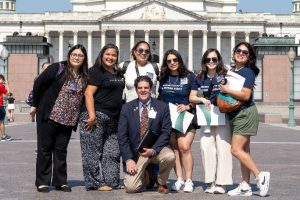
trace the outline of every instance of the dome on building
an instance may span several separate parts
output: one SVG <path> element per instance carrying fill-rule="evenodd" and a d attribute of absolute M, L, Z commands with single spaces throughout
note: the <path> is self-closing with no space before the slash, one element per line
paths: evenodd
<path fill-rule="evenodd" d="M 16 10 L 16 0 L 0 0 L 0 13 L 7 12 L 15 12 Z"/>

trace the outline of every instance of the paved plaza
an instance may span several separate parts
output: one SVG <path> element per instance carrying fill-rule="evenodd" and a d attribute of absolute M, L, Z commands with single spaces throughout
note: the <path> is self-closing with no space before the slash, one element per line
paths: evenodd
<path fill-rule="evenodd" d="M 73 133 L 68 150 L 68 183 L 72 188 L 72 193 L 64 193 L 53 190 L 49 193 L 44 194 L 37 192 L 34 185 L 35 175 L 35 162 L 36 156 L 34 152 L 36 145 L 36 132 L 34 123 L 13 123 L 7 126 L 7 133 L 13 137 L 13 141 L 0 143 L 0 200 L 11 200 L 24 199 L 28 200 L 35 199 L 70 199 L 74 200 L 105 199 L 109 200 L 118 199 L 170 199 L 174 200 L 185 199 L 199 199 L 203 200 L 208 199 L 241 199 L 241 197 L 229 197 L 227 194 L 223 195 L 212 195 L 204 193 L 205 185 L 203 182 L 203 170 L 200 157 L 199 138 L 198 133 L 193 144 L 193 154 L 195 161 L 193 177 L 195 188 L 194 193 L 178 193 L 160 194 L 156 191 L 149 191 L 137 194 L 126 194 L 123 189 L 115 190 L 111 192 L 85 191 L 82 173 L 82 167 L 79 137 L 79 133 Z M 284 125 L 279 126 L 260 123 L 258 136 L 253 137 L 251 147 L 252 154 L 254 158 L 261 170 L 269 170 L 271 173 L 271 178 L 269 194 L 265 199 L 300 199 L 298 195 L 300 179 L 300 128 L 288 128 Z M 234 185 L 227 188 L 229 189 L 236 187 L 240 180 L 240 171 L 239 164 L 235 158 L 233 173 Z M 168 185 L 170 186 L 175 180 L 174 172 L 172 170 Z M 245 197 L 242 199 L 263 199 L 254 194 L 252 197 Z M 255 187 L 255 182 L 252 176 L 252 186 Z M 122 179 L 125 175 L 121 174 Z"/>

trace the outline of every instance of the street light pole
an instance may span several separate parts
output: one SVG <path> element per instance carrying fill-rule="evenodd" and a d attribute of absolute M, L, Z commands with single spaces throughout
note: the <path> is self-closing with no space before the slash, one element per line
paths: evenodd
<path fill-rule="evenodd" d="M 295 109 L 294 102 L 294 60 L 296 56 L 296 54 L 293 48 L 294 47 L 290 47 L 290 49 L 288 53 L 288 57 L 290 62 L 291 73 L 290 84 L 290 91 L 289 108 L 289 118 L 288 125 L 289 127 L 293 127 L 295 126 L 294 109 Z"/>

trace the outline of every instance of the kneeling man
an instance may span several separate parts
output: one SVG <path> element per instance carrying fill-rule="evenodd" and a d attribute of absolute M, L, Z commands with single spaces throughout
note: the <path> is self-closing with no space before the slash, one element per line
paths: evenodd
<path fill-rule="evenodd" d="M 166 184 L 170 172 L 174 165 L 175 160 L 175 156 L 172 150 L 168 147 L 171 129 L 172 127 L 168 105 L 158 100 L 151 98 L 151 93 L 153 84 L 151 79 L 147 76 L 139 76 L 135 81 L 134 85 L 138 96 L 138 98 L 123 105 L 120 115 L 118 127 L 118 139 L 122 158 L 126 165 L 124 183 L 126 192 L 130 193 L 141 192 L 147 184 L 145 172 L 147 165 L 151 163 L 159 163 L 159 168 L 157 180 L 158 188 L 158 192 L 163 193 L 168 193 L 168 188 Z M 142 154 L 137 151 L 138 146 L 147 129 L 151 130 L 157 134 L 158 136 L 157 140 L 151 148 L 144 148 Z"/>

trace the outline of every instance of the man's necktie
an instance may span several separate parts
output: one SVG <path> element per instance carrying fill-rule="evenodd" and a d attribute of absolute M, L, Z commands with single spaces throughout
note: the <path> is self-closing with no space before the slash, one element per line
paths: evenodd
<path fill-rule="evenodd" d="M 143 109 L 141 113 L 141 117 L 140 130 L 140 138 L 143 138 L 144 135 L 146 130 L 148 129 L 148 114 L 147 105 L 145 104 L 144 103 L 142 107 Z"/>

